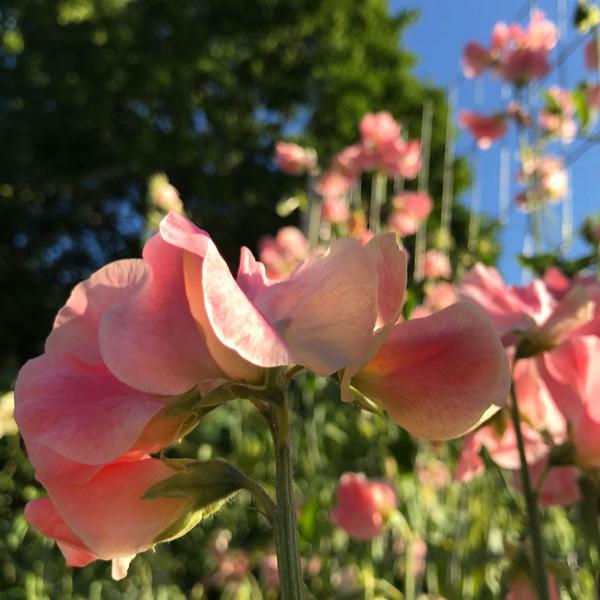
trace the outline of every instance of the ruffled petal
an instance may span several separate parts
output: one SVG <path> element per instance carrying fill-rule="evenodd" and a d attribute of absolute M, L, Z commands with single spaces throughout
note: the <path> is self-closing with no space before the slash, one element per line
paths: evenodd
<path fill-rule="evenodd" d="M 427 317 L 401 323 L 396 325 L 373 360 L 353 378 L 352 383 L 361 392 L 385 408 L 393 419 L 414 435 L 429 439 L 445 439 L 459 436 L 472 428 L 491 405 L 504 405 L 510 386 L 510 375 L 506 355 L 491 322 L 481 310 L 469 303 L 460 303 Z"/>
<path fill-rule="evenodd" d="M 15 389 L 15 416 L 23 436 L 28 444 L 46 446 L 73 462 L 94 465 L 107 464 L 133 448 L 147 426 L 166 406 L 163 397 L 145 394 L 124 385 L 105 369 L 85 369 L 67 368 L 52 361 L 50 355 L 44 355 L 28 362 L 20 372 Z M 169 443 L 171 439 L 161 439 L 159 435 L 151 444 Z M 175 430 L 177 420 L 173 419 Z"/>
<path fill-rule="evenodd" d="M 191 311 L 198 327 L 205 335 L 210 352 L 224 372 L 232 378 L 256 382 L 261 376 L 261 368 L 281 366 L 291 363 L 290 351 L 284 341 L 252 303 L 236 282 L 227 265 L 207 233 L 199 229 L 181 215 L 170 213 L 161 223 L 160 234 L 166 242 L 184 250 L 185 285 Z"/>
<path fill-rule="evenodd" d="M 141 498 L 151 486 L 173 475 L 177 472 L 158 459 L 148 458 L 140 461 L 118 462 L 107 466 L 87 484 L 81 486 L 46 484 L 48 493 L 66 524 L 92 553 L 102 559 L 127 558 L 151 547 L 155 539 L 190 508 L 190 500 L 183 498 L 164 498 L 145 500 Z"/>
<path fill-rule="evenodd" d="M 129 293 L 122 300 L 105 311 L 100 320 L 100 350 L 105 363 L 118 379 L 130 386 L 145 392 L 170 395 L 182 394 L 203 380 L 221 377 L 222 373 L 210 355 L 205 340 L 195 326 L 187 300 L 183 271 L 183 258 L 181 250 L 165 242 L 157 234 L 146 244 L 143 255 L 148 272 L 142 287 L 129 289 Z"/>
<path fill-rule="evenodd" d="M 68 527 L 49 498 L 38 498 L 27 503 L 24 513 L 28 523 L 43 535 L 56 541 L 64 556 L 68 567 L 83 567 L 98 559 Z"/>
<path fill-rule="evenodd" d="M 255 303 L 291 349 L 291 362 L 302 365 L 320 375 L 329 375 L 338 370 L 361 359 L 372 337 L 378 310 L 377 305 L 378 283 L 374 260 L 357 240 L 345 239 L 335 242 L 327 253 L 312 258 L 295 270 L 289 278 L 264 289 L 255 299 Z M 379 251 L 375 243 L 373 255 Z"/>

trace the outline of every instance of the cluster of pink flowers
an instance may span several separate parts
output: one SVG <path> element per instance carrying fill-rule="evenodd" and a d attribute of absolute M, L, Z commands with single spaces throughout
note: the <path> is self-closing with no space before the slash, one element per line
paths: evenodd
<path fill-rule="evenodd" d="M 460 127 L 467 128 L 481 149 L 487 149 L 498 139 L 504 136 L 508 128 L 507 123 L 507 117 L 505 113 L 499 113 L 487 115 L 470 111 L 461 111 L 459 118 Z"/>
<path fill-rule="evenodd" d="M 503 22 L 497 23 L 493 30 L 490 48 L 486 48 L 475 42 L 468 43 L 463 52 L 462 63 L 464 75 L 470 79 L 478 76 L 488 69 L 505 80 L 518 86 L 522 86 L 535 79 L 539 79 L 547 75 L 551 68 L 548 57 L 549 53 L 556 45 L 558 38 L 558 32 L 555 25 L 550 21 L 546 19 L 543 12 L 535 9 L 528 25 L 524 30 L 518 23 L 507 24 Z"/>
<path fill-rule="evenodd" d="M 297 176 L 314 173 L 317 166 L 317 155 L 314 149 L 307 149 L 293 143 L 279 142 L 275 146 L 275 161 L 279 169 L 287 174 Z"/>
<path fill-rule="evenodd" d="M 20 372 L 15 389 L 15 415 L 37 477 L 50 495 L 27 504 L 26 517 L 35 528 L 57 541 L 71 566 L 82 566 L 96 559 L 113 560 L 115 577 L 124 577 L 131 558 L 161 541 L 183 535 L 203 514 L 194 510 L 194 494 L 142 499 L 148 489 L 188 468 L 152 456 L 188 432 L 192 415 L 179 405 L 174 413 L 168 408 L 195 389 L 202 395 L 229 381 L 260 386 L 268 369 L 300 365 L 319 375 L 339 377 L 343 400 L 353 401 L 355 392 L 384 408 L 392 419 L 416 436 L 440 440 L 461 435 L 506 401 L 510 380 L 507 360 L 493 325 L 481 309 L 470 303 L 459 303 L 426 318 L 405 322 L 400 319 L 406 288 L 406 256 L 392 233 L 375 236 L 365 245 L 354 239 L 337 240 L 328 249 L 299 264 L 286 278 L 273 281 L 247 248 L 242 248 L 238 273 L 235 279 L 208 234 L 177 213 L 171 213 L 161 222 L 159 232 L 146 243 L 142 259 L 114 261 L 77 286 L 57 317 L 43 355 L 28 362 Z M 298 234 L 271 243 L 270 251 L 287 262 L 298 258 Z"/>
<path fill-rule="evenodd" d="M 549 270 L 544 279 L 537 279 L 525 287 L 507 287 L 496 270 L 478 265 L 466 276 L 461 289 L 462 294 L 486 310 L 492 319 L 513 363 L 514 388 L 523 418 L 522 429 L 527 460 L 531 467 L 533 483 L 540 488 L 540 501 L 544 504 L 570 504 L 580 499 L 577 481 L 580 469 L 600 466 L 600 422 L 597 418 L 596 400 L 600 391 L 598 375 L 600 366 L 600 285 L 594 277 L 570 280 L 556 269 Z M 468 480 L 483 471 L 483 463 L 478 453 L 481 447 L 485 447 L 494 461 L 503 468 L 515 470 L 520 466 L 514 428 L 504 412 L 499 412 L 490 422 L 465 438 L 462 455 L 456 473 L 457 479 Z"/>
<path fill-rule="evenodd" d="M 527 153 L 522 157 L 522 168 L 517 176 L 519 181 L 526 187 L 526 191 L 519 193 L 516 198 L 516 203 L 522 210 L 527 211 L 537 208 L 545 203 L 554 203 L 559 202 L 567 196 L 569 188 L 568 174 L 565 168 L 563 160 L 559 157 L 551 155 L 538 155 Z"/>
<path fill-rule="evenodd" d="M 401 136 L 401 125 L 387 112 L 365 114 L 359 125 L 361 141 L 344 149 L 334 157 L 330 169 L 324 173 L 316 189 L 324 198 L 343 195 L 348 192 L 352 184 L 362 172 L 381 171 L 392 177 L 400 176 L 409 179 L 416 177 L 420 167 L 420 142 L 416 140 L 405 141 Z"/>

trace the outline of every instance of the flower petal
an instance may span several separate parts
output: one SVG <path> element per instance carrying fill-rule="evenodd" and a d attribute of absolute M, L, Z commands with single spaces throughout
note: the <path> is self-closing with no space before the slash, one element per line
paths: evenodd
<path fill-rule="evenodd" d="M 151 486 L 173 475 L 177 472 L 158 459 L 148 458 L 140 461 L 118 462 L 107 466 L 87 484 L 81 486 L 46 484 L 49 494 L 64 521 L 90 551 L 105 560 L 130 557 L 151 547 L 158 536 L 189 509 L 190 500 L 183 498 L 164 498 L 145 500 L 141 498 Z"/>
<path fill-rule="evenodd" d="M 162 397 L 145 394 L 124 385 L 105 369 L 83 369 L 67 368 L 52 361 L 49 355 L 43 355 L 28 362 L 20 372 L 15 389 L 15 416 L 26 443 L 41 444 L 77 463 L 96 465 L 108 463 L 132 449 L 148 424 L 166 405 Z M 153 443 L 169 443 L 171 439 L 157 440 Z"/>
<path fill-rule="evenodd" d="M 38 498 L 27 503 L 24 513 L 28 523 L 43 535 L 56 541 L 64 556 L 68 567 L 83 567 L 98 559 L 68 527 L 49 498 Z"/>
<path fill-rule="evenodd" d="M 397 324 L 374 359 L 354 377 L 352 383 L 360 391 L 386 409 L 392 418 L 414 435 L 429 439 L 445 439 L 459 436 L 469 430 L 492 404 L 501 405 L 506 401 L 510 385 L 510 377 L 507 358 L 492 324 L 483 312 L 472 304 L 459 303 L 430 316 Z"/>
<path fill-rule="evenodd" d="M 233 378 L 252 381 L 260 378 L 262 371 L 256 367 L 264 368 L 287 365 L 291 362 L 289 350 L 279 335 L 252 303 L 236 282 L 227 265 L 207 233 L 199 229 L 181 215 L 170 213 L 161 223 L 161 235 L 166 242 L 184 250 L 185 285 L 191 311 L 199 329 L 204 332 L 211 353 L 223 371 Z"/>
<path fill-rule="evenodd" d="M 146 392 L 170 395 L 182 394 L 203 380 L 221 377 L 222 373 L 211 357 L 204 339 L 194 324 L 186 296 L 183 272 L 183 258 L 181 250 L 166 243 L 156 234 L 145 246 L 143 254 L 148 273 L 143 285 L 138 289 L 132 288 L 123 300 L 106 310 L 100 320 L 100 346 L 102 357 L 115 376 L 127 385 Z"/>
<path fill-rule="evenodd" d="M 255 299 L 256 305 L 287 343 L 292 353 L 290 362 L 302 365 L 321 375 L 329 375 L 338 370 L 361 359 L 372 336 L 377 314 L 377 274 L 370 254 L 357 240 L 343 239 L 335 242 L 327 253 L 310 259 L 295 270 L 288 279 L 275 283 L 261 292 Z"/>

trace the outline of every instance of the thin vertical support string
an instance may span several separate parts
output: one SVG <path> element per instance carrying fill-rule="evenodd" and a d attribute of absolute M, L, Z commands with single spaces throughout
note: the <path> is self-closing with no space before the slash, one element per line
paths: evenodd
<path fill-rule="evenodd" d="M 455 85 L 449 87 L 447 95 L 447 113 L 444 164 L 442 195 L 441 216 L 441 220 L 442 238 L 447 246 L 443 249 L 447 255 L 451 234 L 451 224 L 454 184 L 454 171 L 455 153 L 454 140 L 453 121 L 454 109 L 457 103 L 457 89 Z"/>
<path fill-rule="evenodd" d="M 304 232 L 307 237 L 311 251 L 319 245 L 319 239 L 321 220 L 321 203 L 320 196 L 315 192 L 316 178 L 310 175 L 307 182 L 306 192 L 308 200 L 308 212 L 303 219 L 303 228 Z"/>
<path fill-rule="evenodd" d="M 481 194 L 479 177 L 480 165 L 480 152 L 478 149 L 476 159 L 474 162 L 474 180 L 471 193 L 471 198 L 467 245 L 470 252 L 474 252 L 478 244 L 479 239 L 480 227 Z M 474 102 L 476 107 L 480 107 L 483 102 L 483 83 L 482 78 L 477 78 L 474 84 Z"/>
<path fill-rule="evenodd" d="M 561 251 L 566 252 L 571 248 L 573 235 L 572 193 L 571 182 L 571 169 L 565 165 L 567 172 L 567 192 L 561 207 L 561 228 L 560 232 L 561 244 Z M 557 0 L 557 8 L 559 39 L 559 47 L 561 55 L 566 45 L 567 39 L 567 0 Z M 559 84 L 562 89 L 567 89 L 568 85 L 568 69 L 567 60 L 559 62 L 558 71 L 558 78 Z M 561 140 L 561 153 L 563 162 L 566 156 L 566 146 L 565 142 Z M 561 121 L 563 116 L 561 112 Z M 561 133 L 562 131 L 562 122 L 561 124 Z"/>
<path fill-rule="evenodd" d="M 501 146 L 500 153 L 499 178 L 498 205 L 498 223 L 502 226 L 506 226 L 508 221 L 510 202 L 510 195 L 511 187 L 510 183 L 511 171 L 511 153 L 508 140 L 504 139 Z M 510 86 L 504 82 L 501 87 L 501 98 L 504 105 L 508 104 L 511 94 Z"/>
<path fill-rule="evenodd" d="M 400 175 L 396 175 L 393 180 L 393 191 L 394 195 L 404 192 L 405 186 L 405 181 L 404 177 Z M 407 140 L 409 136 L 408 134 L 409 132 L 408 127 L 403 123 L 401 123 L 401 135 L 402 139 Z"/>
<path fill-rule="evenodd" d="M 423 107 L 421 134 L 421 145 L 420 168 L 418 179 L 418 191 L 421 193 L 428 193 L 430 160 L 433 105 L 431 100 L 425 100 Z M 416 281 L 422 280 L 424 276 L 424 257 L 426 250 L 427 228 L 427 219 L 424 219 L 417 232 L 415 244 L 414 277 Z"/>

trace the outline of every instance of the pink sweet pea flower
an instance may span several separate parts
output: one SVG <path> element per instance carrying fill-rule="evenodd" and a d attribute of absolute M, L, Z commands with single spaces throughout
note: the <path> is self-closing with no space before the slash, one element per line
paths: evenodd
<path fill-rule="evenodd" d="M 400 126 L 389 112 L 382 111 L 377 113 L 369 113 L 364 116 L 359 124 L 359 128 L 362 139 L 362 143 L 364 148 L 381 152 L 387 144 L 396 140 L 400 137 Z"/>
<path fill-rule="evenodd" d="M 503 114 L 498 114 L 489 116 L 469 111 L 461 111 L 459 118 L 459 124 L 463 127 L 468 129 L 477 142 L 478 146 L 482 149 L 488 149 L 494 141 L 505 135 L 507 128 L 505 117 Z"/>
<path fill-rule="evenodd" d="M 424 260 L 424 273 L 426 278 L 434 279 L 437 278 L 450 278 L 452 274 L 452 268 L 448 257 L 442 252 L 435 250 L 430 250 L 425 253 Z"/>
<path fill-rule="evenodd" d="M 353 180 L 347 175 L 337 170 L 329 170 L 321 176 L 315 187 L 316 192 L 325 198 L 340 198 L 350 191 Z"/>
<path fill-rule="evenodd" d="M 543 379 L 554 401 L 561 411 L 568 423 L 569 440 L 575 445 L 577 463 L 585 467 L 589 466 L 596 467 L 600 466 L 600 413 L 597 400 L 600 396 L 600 338 L 593 336 L 579 336 L 568 339 L 539 360 Z"/>
<path fill-rule="evenodd" d="M 551 20 L 546 19 L 543 11 L 536 9 L 533 12 L 522 43 L 528 47 L 537 49 L 541 49 L 547 52 L 551 51 L 556 46 L 558 39 L 558 29 Z"/>
<path fill-rule="evenodd" d="M 586 89 L 586 95 L 587 101 L 590 106 L 593 110 L 600 110 L 600 84 L 596 84 L 594 85 L 588 85 Z"/>
<path fill-rule="evenodd" d="M 494 58 L 501 54 L 507 47 L 510 43 L 512 39 L 512 35 L 510 27 L 504 22 L 498 22 L 494 27 L 492 31 L 491 54 Z"/>
<path fill-rule="evenodd" d="M 350 536 L 359 540 L 369 540 L 380 535 L 387 519 L 391 512 L 396 509 L 397 501 L 396 494 L 390 484 L 382 481 L 368 480 L 363 473 L 353 473 L 347 472 L 341 476 L 337 489 L 337 503 L 331 514 L 331 518 L 334 523 L 345 530 Z"/>
<path fill-rule="evenodd" d="M 523 47 L 510 52 L 502 59 L 499 65 L 498 71 L 501 77 L 506 81 L 513 83 L 518 86 L 522 86 L 534 79 L 540 79 L 549 73 L 551 67 L 546 50 Z"/>
<path fill-rule="evenodd" d="M 570 143 L 574 138 L 577 131 L 577 127 L 574 120 L 575 108 L 572 96 L 570 92 L 557 86 L 552 86 L 546 92 L 549 102 L 545 110 L 540 113 L 539 120 L 540 125 L 547 135 L 559 136 L 563 142 Z"/>
<path fill-rule="evenodd" d="M 281 279 L 287 276 L 304 260 L 308 257 L 309 249 L 308 242 L 302 232 L 294 226 L 287 226 L 280 229 L 277 233 L 275 237 L 269 236 L 264 236 L 258 241 L 260 261 L 265 265 L 267 276 L 273 279 Z"/>
<path fill-rule="evenodd" d="M 490 65 L 492 60 L 490 55 L 490 51 L 486 49 L 476 42 L 471 42 L 463 49 L 462 62 L 462 68 L 464 76 L 470 79 L 477 77 L 483 73 Z"/>
<path fill-rule="evenodd" d="M 433 284 L 427 284 L 425 287 L 425 305 L 435 311 L 441 310 L 450 306 L 458 301 L 458 296 L 457 291 L 453 284 L 446 282 L 441 282 Z"/>
<path fill-rule="evenodd" d="M 413 140 L 406 142 L 400 137 L 385 144 L 381 150 L 380 167 L 387 172 L 390 177 L 395 177 L 400 176 L 409 179 L 415 178 L 418 174 L 420 167 L 421 143 L 417 140 Z"/>
<path fill-rule="evenodd" d="M 430 213 L 432 209 L 432 201 L 428 194 L 415 192 L 405 192 L 396 196 L 393 200 L 393 211 L 388 220 L 388 227 L 404 236 L 412 235 L 416 233 L 421 223 Z"/>
<path fill-rule="evenodd" d="M 293 143 L 277 142 L 275 146 L 275 161 L 279 169 L 285 173 L 291 175 L 301 175 L 314 171 L 317 165 L 317 157 L 316 152 L 312 149 L 307 149 Z"/>
<path fill-rule="evenodd" d="M 333 164 L 335 170 L 338 170 L 348 177 L 352 179 L 356 178 L 363 170 L 366 170 L 366 164 L 367 158 L 363 146 L 360 144 L 355 144 L 345 148 L 334 157 Z"/>
<path fill-rule="evenodd" d="M 334 224 L 341 224 L 346 222 L 349 218 L 350 214 L 348 205 L 343 198 L 335 197 L 325 197 L 321 206 L 321 220 Z"/>
<path fill-rule="evenodd" d="M 140 460 L 123 460 L 104 467 L 90 480 L 82 485 L 59 482 L 45 483 L 51 498 L 35 499 L 26 505 L 25 515 L 29 523 L 42 534 L 55 540 L 65 557 L 68 566 L 82 567 L 98 559 L 112 560 L 114 579 L 121 579 L 126 576 L 128 565 L 137 553 L 147 550 L 175 523 L 185 516 L 192 507 L 192 498 L 162 498 L 145 501 L 142 497 L 149 487 L 177 473 L 161 461 L 147 457 Z"/>

